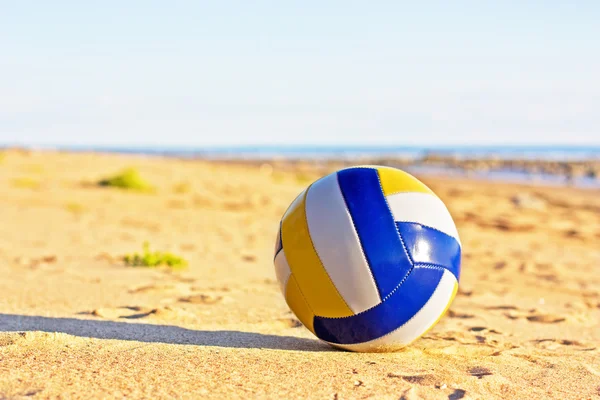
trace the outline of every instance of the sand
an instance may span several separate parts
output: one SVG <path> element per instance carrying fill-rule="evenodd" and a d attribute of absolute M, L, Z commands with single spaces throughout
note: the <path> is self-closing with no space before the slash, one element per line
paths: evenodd
<path fill-rule="evenodd" d="M 460 290 L 448 314 L 429 333 L 402 352 L 381 354 L 358 354 L 336 350 L 316 340 L 289 311 L 278 288 L 271 260 L 279 218 L 292 200 L 317 174 L 310 171 L 282 171 L 277 168 L 131 156 L 7 151 L 0 162 L 0 399 L 43 398 L 177 398 L 454 399 L 600 399 L 600 194 L 598 190 L 528 186 L 420 176 L 446 202 L 459 228 L 464 252 Z M 189 260 L 189 268 L 180 271 L 124 266 L 121 256 L 141 249 L 144 240 L 154 249 L 173 252 Z M 154 193 L 138 193 L 93 185 L 96 181 L 132 165 L 157 188 Z"/>

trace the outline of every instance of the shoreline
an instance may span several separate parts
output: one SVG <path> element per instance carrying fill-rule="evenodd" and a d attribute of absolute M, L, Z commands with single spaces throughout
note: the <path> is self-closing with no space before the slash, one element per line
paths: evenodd
<path fill-rule="evenodd" d="M 508 167 L 507 165 L 519 165 L 521 160 L 508 160 L 506 165 L 499 164 L 496 159 L 466 160 L 462 162 L 415 162 L 404 159 L 391 159 L 369 158 L 341 160 L 337 159 L 328 159 L 316 160 L 276 158 L 270 159 L 241 159 L 237 158 L 215 159 L 199 158 L 198 160 L 221 163 L 244 165 L 270 165 L 285 169 L 316 170 L 323 174 L 329 173 L 335 170 L 356 165 L 383 165 L 403 169 L 412 174 L 416 174 L 437 177 L 452 177 L 479 181 L 524 184 L 592 189 L 600 188 L 600 162 L 550 162 L 542 160 L 524 163 L 524 167 Z M 477 166 L 473 167 L 474 160 Z"/>
<path fill-rule="evenodd" d="M 137 150 L 129 152 L 114 150 L 90 150 L 56 149 L 7 147 L 0 149 L 0 154 L 14 152 L 25 154 L 46 153 L 73 154 L 109 154 L 127 156 L 147 157 L 246 165 L 269 165 L 281 169 L 315 170 L 322 174 L 330 173 L 334 170 L 355 165 L 381 165 L 404 169 L 410 173 L 438 177 L 454 177 L 491 182 L 496 182 L 591 189 L 600 189 L 600 158 L 566 160 L 514 158 L 503 158 L 498 155 L 478 158 L 473 158 L 432 153 L 419 157 L 395 156 L 337 156 L 311 157 L 304 155 L 296 155 L 284 154 L 271 156 L 247 155 L 241 154 L 233 155 L 206 154 L 192 153 L 185 155 L 177 152 Z"/>

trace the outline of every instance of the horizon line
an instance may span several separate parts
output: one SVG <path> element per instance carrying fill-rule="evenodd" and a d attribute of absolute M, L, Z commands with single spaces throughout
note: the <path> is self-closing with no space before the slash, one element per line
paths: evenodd
<path fill-rule="evenodd" d="M 313 143 L 269 144 L 195 144 L 191 143 L 173 144 L 140 143 L 122 144 L 69 144 L 0 142 L 0 148 L 6 149 L 15 148 L 58 150 L 80 149 L 129 150 L 163 150 L 189 148 L 190 150 L 213 149 L 247 149 L 354 149 L 358 150 L 387 148 L 394 149 L 428 149 L 479 148 L 524 149 L 528 148 L 545 149 L 569 148 L 571 149 L 600 148 L 600 143 L 584 143 L 580 144 L 564 143 L 554 143 L 550 144 L 530 142 L 521 144 L 517 143 L 502 144 L 498 143 L 482 144 L 457 143 L 431 144 L 404 144 L 398 143 L 366 144 L 355 143 L 351 144 Z"/>

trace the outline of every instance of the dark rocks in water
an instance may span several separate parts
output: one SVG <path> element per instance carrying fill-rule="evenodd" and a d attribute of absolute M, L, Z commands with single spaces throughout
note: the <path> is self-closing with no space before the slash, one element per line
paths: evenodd
<path fill-rule="evenodd" d="M 600 159 L 565 161 L 527 159 L 521 158 L 506 159 L 493 156 L 476 158 L 468 158 L 431 152 L 416 158 L 399 154 L 398 156 L 390 155 L 378 157 L 372 155 L 325 158 L 312 160 L 308 159 L 274 158 L 268 161 L 272 169 L 281 171 L 316 170 L 319 174 L 324 175 L 340 169 L 357 165 L 380 165 L 398 168 L 423 167 L 430 167 L 452 171 L 458 171 L 466 173 L 467 175 L 492 172 L 525 174 L 531 177 L 544 175 L 563 179 L 567 182 L 582 179 L 594 180 L 600 183 Z M 232 163 L 264 165 L 265 160 L 255 161 L 249 160 L 237 161 L 231 160 Z"/>

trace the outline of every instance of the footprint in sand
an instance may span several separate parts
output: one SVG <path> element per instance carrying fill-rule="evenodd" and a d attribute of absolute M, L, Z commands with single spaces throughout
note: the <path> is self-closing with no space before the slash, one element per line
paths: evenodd
<path fill-rule="evenodd" d="M 91 311 L 86 311 L 78 313 L 80 315 L 89 315 L 106 319 L 133 318 L 150 315 L 151 309 L 142 307 L 132 306 L 122 306 L 124 307 L 110 308 L 98 308 Z"/>
<path fill-rule="evenodd" d="M 469 319 L 476 317 L 474 316 L 476 315 L 458 312 L 451 310 L 448 311 L 448 315 L 450 318 Z"/>
<path fill-rule="evenodd" d="M 535 315 L 531 315 L 526 317 L 527 320 L 532 322 L 547 323 L 557 323 L 565 321 L 566 318 L 549 314 L 537 314 Z"/>
<path fill-rule="evenodd" d="M 423 339 L 438 340 L 448 341 L 455 342 L 462 344 L 479 344 L 474 334 L 457 331 L 447 331 L 442 333 L 437 333 L 433 332 L 423 337 Z"/>
<path fill-rule="evenodd" d="M 468 297 L 472 296 L 473 292 L 473 290 L 468 288 L 459 287 L 457 294 L 459 296 L 463 296 Z"/>
<path fill-rule="evenodd" d="M 448 400 L 456 400 L 463 399 L 465 396 L 467 392 L 465 390 L 461 389 L 456 389 L 448 396 Z"/>
<path fill-rule="evenodd" d="M 491 227 L 495 228 L 502 231 L 509 232 L 528 232 L 534 230 L 535 226 L 531 224 L 519 224 L 504 218 L 498 218 L 491 223 L 479 223 L 479 226 L 484 228 Z"/>
<path fill-rule="evenodd" d="M 533 310 L 527 311 L 511 310 L 503 315 L 510 319 L 519 319 L 524 318 L 531 322 L 548 324 L 555 323 L 559 323 L 565 321 L 566 319 L 565 317 L 549 314 L 537 313 Z"/>
<path fill-rule="evenodd" d="M 16 263 L 20 265 L 29 267 L 33 269 L 38 268 L 42 266 L 48 266 L 54 264 L 58 261 L 58 256 L 54 255 L 45 256 L 31 259 L 26 257 L 17 257 L 15 260 Z"/>
<path fill-rule="evenodd" d="M 489 333 L 502 334 L 502 333 L 493 329 L 490 329 L 486 327 L 479 326 L 475 326 L 468 329 L 472 332 L 480 332 Z"/>
<path fill-rule="evenodd" d="M 156 308 L 135 306 L 122 306 L 124 307 L 110 308 L 99 308 L 94 310 L 78 313 L 81 315 L 89 315 L 106 319 L 139 319 L 152 316 L 163 319 L 176 319 L 190 317 L 197 318 L 194 314 L 178 308 L 169 306 L 160 307 Z"/>
<path fill-rule="evenodd" d="M 282 318 L 277 321 L 282 324 L 285 328 L 298 328 L 302 326 L 302 324 L 298 319 L 289 317 L 291 318 Z"/>
<path fill-rule="evenodd" d="M 486 376 L 493 375 L 493 374 L 488 368 L 482 367 L 474 367 L 468 370 L 470 375 L 479 378 L 477 379 L 481 379 Z"/>
<path fill-rule="evenodd" d="M 498 306 L 490 306 L 484 308 L 487 310 L 515 310 L 519 309 L 515 306 L 509 305 L 502 305 Z"/>
<path fill-rule="evenodd" d="M 210 287 L 192 286 L 190 290 L 195 292 L 200 291 L 221 292 L 231 292 L 231 287 L 227 286 L 214 286 Z"/>
<path fill-rule="evenodd" d="M 518 307 L 510 305 L 500 305 L 498 306 L 489 306 L 484 308 L 487 310 L 496 310 L 507 311 L 503 315 L 508 318 L 513 320 L 522 318 L 527 320 L 531 322 L 551 324 L 549 323 L 559 323 L 564 321 L 567 319 L 565 317 L 552 314 L 541 313 L 534 309 L 531 309 L 526 311 L 518 309 Z"/>
<path fill-rule="evenodd" d="M 431 333 L 422 338 L 437 341 L 437 344 L 431 344 L 427 351 L 432 354 L 436 354 L 440 353 L 447 354 L 465 354 L 471 357 L 477 354 L 484 356 L 499 356 L 503 351 L 513 349 L 517 347 L 504 335 L 498 331 L 484 327 L 469 328 L 469 332 L 459 331 L 448 331 L 441 333 Z M 470 345 L 469 347 L 464 345 Z"/>
<path fill-rule="evenodd" d="M 161 295 L 167 296 L 160 302 L 164 304 L 181 303 L 211 305 L 216 304 L 228 299 L 221 295 L 201 293 L 194 293 L 202 288 L 193 286 L 189 282 L 185 283 L 175 283 L 153 283 L 141 286 L 135 287 L 129 290 L 129 293 L 136 294 Z M 215 291 L 226 292 L 230 291 L 228 287 L 215 288 Z M 119 318 L 136 318 L 135 316 L 129 317 L 118 316 L 119 312 L 115 312 Z M 147 310 L 140 313 L 148 315 L 153 310 Z M 114 311 L 109 311 L 109 314 L 114 318 Z"/>
<path fill-rule="evenodd" d="M 182 302 L 194 304 L 209 304 L 207 305 L 215 304 L 222 301 L 223 297 L 216 295 L 198 294 L 197 295 L 193 295 L 185 297 L 180 298 L 179 301 Z"/>
<path fill-rule="evenodd" d="M 129 290 L 129 293 L 133 294 L 140 293 L 148 293 L 165 292 L 175 290 L 176 286 L 173 284 L 150 284 L 148 285 L 140 286 Z"/>
<path fill-rule="evenodd" d="M 579 351 L 592 351 L 597 350 L 597 347 L 592 345 L 581 342 L 576 340 L 560 339 L 548 338 L 538 339 L 531 341 L 535 347 L 541 348 L 547 350 L 556 350 L 560 349 L 565 346 L 573 346 Z"/>
<path fill-rule="evenodd" d="M 405 381 L 409 383 L 416 384 L 423 386 L 432 386 L 436 384 L 439 380 L 433 375 L 429 374 L 425 374 L 423 375 L 413 375 L 401 376 L 401 378 Z M 389 373 L 388 376 L 390 376 Z"/>
<path fill-rule="evenodd" d="M 129 289 L 129 293 L 134 294 L 157 294 L 166 293 L 171 294 L 175 292 L 181 295 L 187 295 L 197 290 L 197 288 L 191 285 L 197 280 L 191 278 L 179 277 L 171 277 L 170 282 L 166 283 L 153 282 L 148 284 L 132 287 L 134 288 Z"/>

